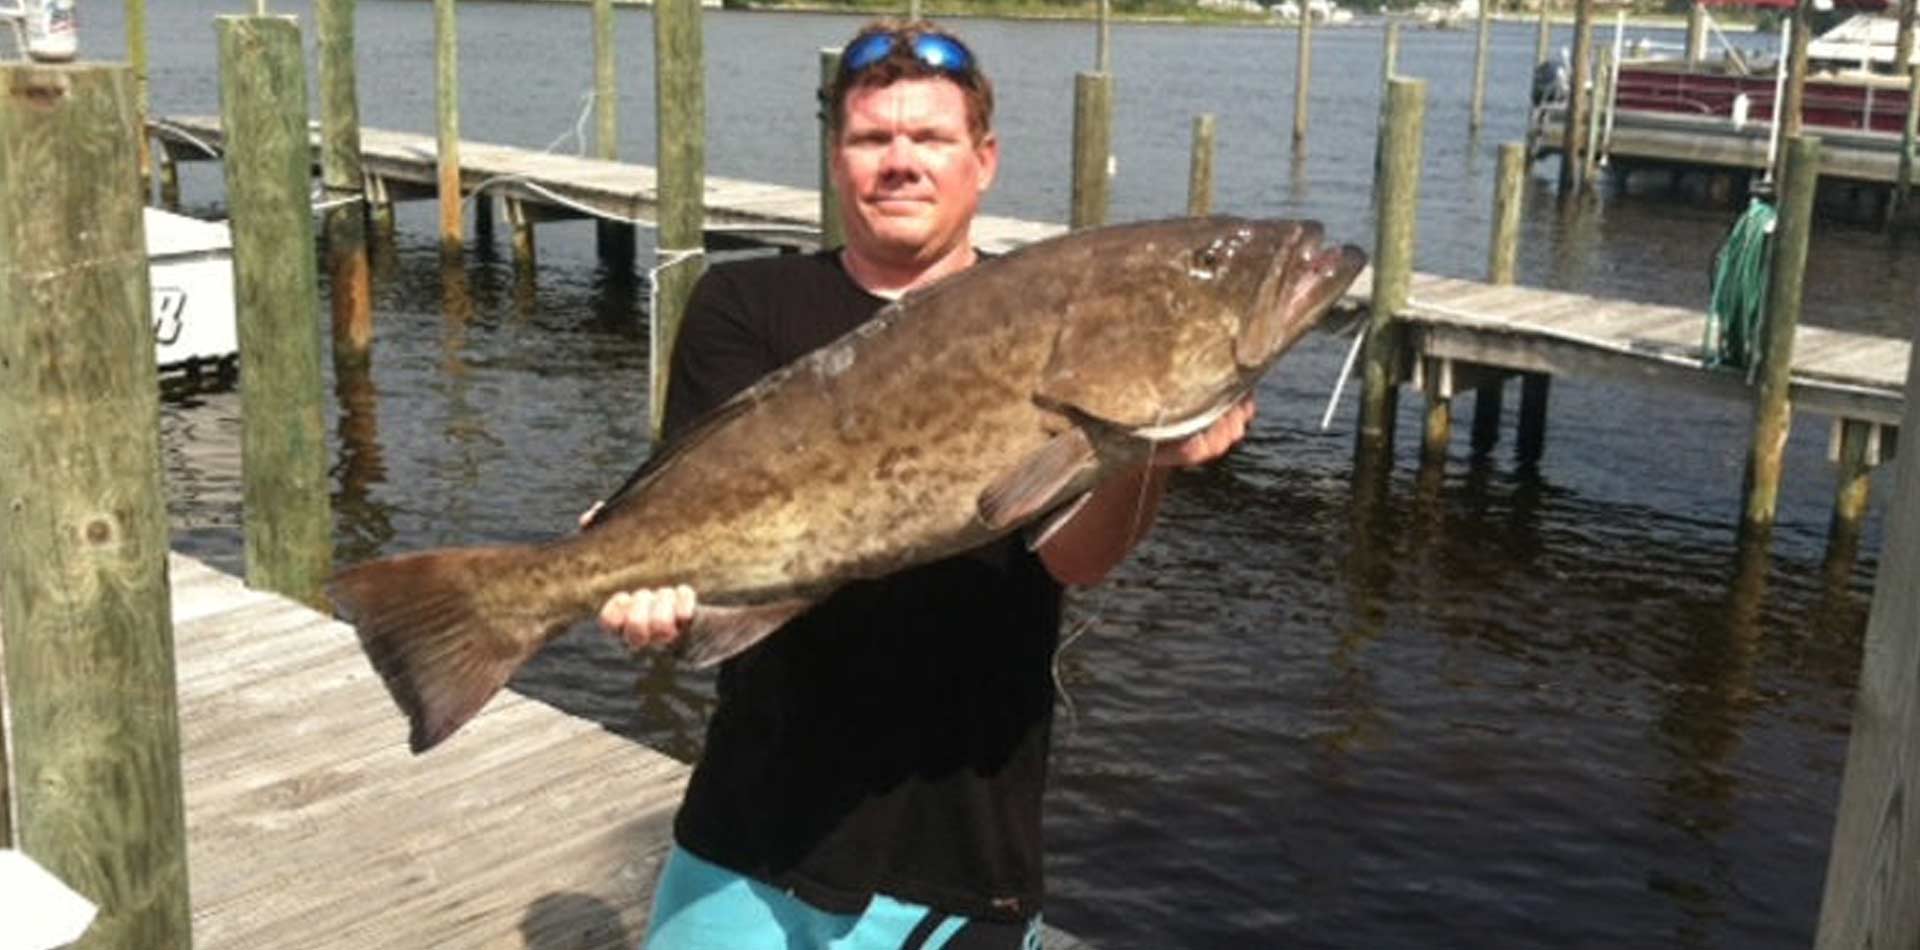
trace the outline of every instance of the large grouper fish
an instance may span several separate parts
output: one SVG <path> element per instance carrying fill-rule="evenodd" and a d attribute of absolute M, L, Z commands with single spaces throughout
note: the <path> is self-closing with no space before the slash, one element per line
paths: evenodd
<path fill-rule="evenodd" d="M 572 623 L 591 616 L 616 592 L 687 584 L 700 603 L 680 640 L 691 660 L 706 665 L 744 651 L 849 580 L 880 576 L 972 548 L 1032 523 L 1034 539 L 1104 478 L 1144 462 L 1154 444 L 1200 432 L 1249 391 L 1268 368 L 1321 318 L 1362 269 L 1366 257 L 1354 246 L 1324 247 L 1318 222 L 1212 217 L 1140 223 L 1081 231 L 1029 245 L 906 295 L 855 330 L 745 389 L 644 464 L 581 532 L 531 545 L 439 549 L 366 561 L 337 573 L 328 590 L 411 723 L 411 748 L 426 751 L 474 716 L 528 658 Z"/>

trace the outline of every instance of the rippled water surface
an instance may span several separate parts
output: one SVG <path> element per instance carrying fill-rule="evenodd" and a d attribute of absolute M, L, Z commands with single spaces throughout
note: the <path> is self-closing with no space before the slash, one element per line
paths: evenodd
<path fill-rule="evenodd" d="M 1825 419 L 1798 419 L 1772 551 L 1742 558 L 1733 537 L 1748 413 L 1734 404 L 1675 402 L 1638 387 L 1556 382 L 1547 451 L 1537 469 L 1514 464 L 1509 445 L 1473 461 L 1459 437 L 1444 470 L 1420 472 L 1412 455 L 1419 399 L 1403 399 L 1401 461 L 1382 499 L 1356 498 L 1350 479 L 1354 397 L 1318 429 L 1347 341 L 1309 339 L 1265 383 L 1252 437 L 1223 463 L 1179 477 L 1154 535 L 1112 582 L 1073 599 L 1050 816 L 1051 920 L 1106 947 L 1806 947 L 1814 929 L 1880 531 L 1877 505 L 1857 559 L 1827 565 Z M 414 205 L 376 259 L 377 346 L 370 376 L 331 383 L 338 557 L 344 561 L 436 544 L 528 540 L 562 531 L 645 454 L 645 276 L 599 266 L 586 225 L 545 226 L 538 275 L 519 279 L 501 246 L 470 248 L 463 278 L 441 276 L 429 205 Z M 1181 209 L 1192 115 L 1219 115 L 1218 208 L 1250 214 L 1319 216 L 1337 236 L 1368 245 L 1381 35 L 1376 23 L 1318 33 L 1310 149 L 1289 155 L 1294 34 L 1252 27 L 1115 26 L 1117 219 Z M 1400 69 L 1430 81 L 1418 266 L 1468 277 L 1484 270 L 1495 147 L 1520 135 L 1532 26 L 1498 26 L 1486 133 L 1466 135 L 1472 32 L 1407 30 Z M 1549 164 L 1529 186 L 1521 281 L 1660 302 L 1701 305 L 1710 254 L 1735 212 L 1644 192 L 1559 209 L 1546 189 Z M 712 13 L 706 19 L 711 172 L 811 186 L 816 49 L 842 41 L 857 21 L 836 16 Z M 585 6 L 460 4 L 465 136 L 542 148 L 572 130 L 592 74 Z M 959 22 L 999 84 L 1004 165 L 988 211 L 1056 221 L 1065 217 L 1072 71 L 1091 64 L 1093 29 L 1084 24 Z M 542 654 L 514 686 L 680 757 L 696 755 L 710 681 L 655 658 L 632 659 L 583 628 Z M 163 418 L 176 545 L 233 570 L 240 565 L 237 394 L 213 393 L 167 403 Z M 1912 250 L 1840 221 L 1815 235 L 1807 321 L 1903 337 L 1912 330 Z M 430 4 L 364 0 L 359 5 L 362 111 L 370 126 L 431 131 Z M 217 111 L 212 17 L 251 3 L 150 3 L 155 112 Z M 647 13 L 621 9 L 621 154 L 651 160 L 652 53 Z M 118 3 L 86 6 L 82 38 L 91 51 L 119 48 Z M 189 167 L 184 184 L 194 211 L 220 214 L 220 174 L 212 164 Z"/>

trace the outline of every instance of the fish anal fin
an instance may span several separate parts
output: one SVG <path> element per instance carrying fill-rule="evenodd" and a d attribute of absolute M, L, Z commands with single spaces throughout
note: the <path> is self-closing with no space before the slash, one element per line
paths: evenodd
<path fill-rule="evenodd" d="M 1038 450 L 988 485 L 980 494 L 977 503 L 979 518 L 991 530 L 1002 531 L 1020 524 L 1052 506 L 1079 479 L 1088 473 L 1097 462 L 1097 451 L 1085 431 L 1075 426 L 1053 437 Z"/>
<path fill-rule="evenodd" d="M 698 667 L 711 666 L 741 653 L 758 643 L 794 617 L 814 605 L 812 600 L 798 599 L 751 606 L 729 606 L 702 604 L 697 607 L 679 641 L 680 657 Z"/>

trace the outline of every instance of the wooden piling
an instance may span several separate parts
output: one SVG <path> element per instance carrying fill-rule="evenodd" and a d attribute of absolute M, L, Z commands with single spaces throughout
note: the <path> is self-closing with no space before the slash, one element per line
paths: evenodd
<path fill-rule="evenodd" d="M 1600 50 L 1592 94 L 1589 98 L 1585 128 L 1584 166 L 1582 180 L 1588 188 L 1597 188 L 1602 156 L 1601 130 L 1604 123 L 1603 112 L 1609 104 L 1611 96 L 1611 78 L 1613 70 L 1613 54 L 1611 48 Z"/>
<path fill-rule="evenodd" d="M 1551 26 L 1551 0 L 1540 0 L 1535 42 L 1534 64 L 1537 67 L 1549 61 L 1551 55 L 1550 50 Z"/>
<path fill-rule="evenodd" d="M 1384 154 L 1387 124 L 1389 120 L 1389 100 L 1388 89 L 1395 75 L 1400 39 L 1399 22 L 1389 18 L 1384 29 L 1382 55 L 1381 94 L 1377 119 L 1375 164 L 1376 176 L 1381 174 L 1385 159 Z"/>
<path fill-rule="evenodd" d="M 1812 0 L 1798 0 L 1792 15 L 1785 86 L 1775 118 L 1781 147 L 1774 158 L 1773 177 L 1776 195 L 1784 198 L 1788 179 L 1786 143 L 1801 134 L 1804 113 L 1805 83 L 1808 73 L 1808 45 L 1812 28 Z"/>
<path fill-rule="evenodd" d="M 1423 127 L 1427 87 L 1424 80 L 1394 79 L 1387 84 L 1387 118 L 1381 152 L 1382 160 L 1376 192 L 1380 197 L 1373 262 L 1373 284 L 1363 357 L 1362 412 L 1356 452 L 1364 458 L 1391 460 L 1397 386 L 1400 378 L 1401 340 L 1395 318 L 1407 301 L 1413 265 Z M 1383 470 L 1387 466 L 1363 463 L 1369 470 Z"/>
<path fill-rule="evenodd" d="M 505 198 L 505 215 L 511 232 L 513 257 L 517 273 L 531 275 L 536 266 L 536 245 L 534 221 L 526 203 L 516 198 Z"/>
<path fill-rule="evenodd" d="M 1521 375 L 1521 396 L 1515 438 L 1516 460 L 1523 466 L 1536 466 L 1543 455 L 1548 407 L 1552 377 L 1544 373 L 1527 372 Z"/>
<path fill-rule="evenodd" d="M 594 100 L 596 121 L 595 156 L 610 161 L 618 158 L 618 123 L 617 68 L 613 0 L 592 0 L 592 22 L 595 70 Z M 630 223 L 600 219 L 595 222 L 597 253 L 603 264 L 616 265 L 623 270 L 631 265 L 635 249 L 635 227 Z"/>
<path fill-rule="evenodd" d="M 1689 67 L 1697 67 L 1704 58 L 1707 38 L 1706 7 L 1700 0 L 1696 0 L 1689 6 L 1685 40 L 1685 50 L 1686 62 Z"/>
<path fill-rule="evenodd" d="M 1103 225 L 1107 220 L 1110 195 L 1112 76 L 1103 72 L 1081 72 L 1076 74 L 1075 85 L 1070 226 L 1075 229 Z"/>
<path fill-rule="evenodd" d="M 1421 382 L 1426 404 L 1423 432 L 1421 461 L 1422 469 L 1436 469 L 1443 466 L 1451 436 L 1451 402 L 1453 393 L 1452 362 L 1446 359 L 1429 357 L 1423 360 Z"/>
<path fill-rule="evenodd" d="M 1879 463 L 1879 431 L 1875 423 L 1854 419 L 1836 419 L 1832 422 L 1836 430 L 1834 452 L 1837 471 L 1834 508 L 1830 522 L 1830 538 L 1857 538 L 1868 511 L 1872 472 Z"/>
<path fill-rule="evenodd" d="M 1188 216 L 1202 216 L 1211 213 L 1214 197 L 1214 177 L 1213 173 L 1215 130 L 1215 116 L 1211 113 L 1203 113 L 1195 117 L 1192 128 L 1187 212 Z"/>
<path fill-rule="evenodd" d="M 1490 284 L 1511 285 L 1516 280 L 1518 239 L 1523 207 L 1523 189 L 1527 162 L 1526 147 L 1520 143 L 1503 143 L 1499 149 L 1488 270 Z M 1480 384 L 1475 392 L 1471 440 L 1472 453 L 1484 455 L 1497 445 L 1504 400 L 1504 377 L 1496 377 Z"/>
<path fill-rule="evenodd" d="M 1899 0 L 1897 7 L 1898 25 L 1896 35 L 1894 66 L 1897 72 L 1905 74 L 1912 68 L 1913 28 L 1916 6 L 1915 0 Z"/>
<path fill-rule="evenodd" d="M 1499 147 L 1488 270 L 1490 283 L 1505 285 L 1514 283 L 1516 275 L 1517 250 L 1523 207 L 1523 189 L 1526 173 L 1525 146 L 1519 143 L 1504 143 Z"/>
<path fill-rule="evenodd" d="M 160 207 L 177 211 L 180 207 L 180 185 L 178 173 L 178 163 L 174 158 L 171 148 L 163 143 L 161 147 L 161 156 L 158 169 L 160 178 L 159 193 Z"/>
<path fill-rule="evenodd" d="M 1486 79 L 1490 42 L 1492 0 L 1480 0 L 1479 9 L 1474 74 L 1470 108 L 1470 132 L 1477 135 L 1483 124 Z"/>
<path fill-rule="evenodd" d="M 704 235 L 705 129 L 704 62 L 700 0 L 657 0 L 653 8 L 656 70 L 656 130 L 659 195 L 658 228 L 653 279 L 655 309 L 649 315 L 653 328 L 650 364 L 652 430 L 657 437 L 663 419 L 669 359 L 693 285 L 704 270 Z"/>
<path fill-rule="evenodd" d="M 1911 581 L 1920 574 L 1920 453 L 1906 452 L 1899 457 L 1885 520 L 1885 538 L 1862 654 L 1850 740 L 1829 858 L 1814 950 L 1853 950 L 1865 947 L 1913 947 L 1920 941 L 1920 834 L 1914 803 L 1920 788 L 1920 654 L 1920 586 Z M 1901 431 L 1920 432 L 1920 399 L 1907 399 Z M 1920 346 L 1915 346 L 1905 390 L 1920 393 Z"/>
<path fill-rule="evenodd" d="M 367 360 L 372 337 L 371 268 L 367 245 L 365 193 L 357 100 L 354 26 L 355 0 L 315 0 L 322 124 L 322 195 L 327 202 L 350 202 L 327 209 L 324 224 L 330 280 L 330 309 L 335 362 Z"/>
<path fill-rule="evenodd" d="M 444 257 L 458 257 L 463 246 L 462 200 L 460 180 L 459 139 L 459 90 L 455 0 L 433 0 L 434 8 L 436 129 L 437 133 L 437 192 L 440 211 L 440 230 L 441 252 Z"/>
<path fill-rule="evenodd" d="M 1583 135 L 1589 99 L 1586 81 L 1590 68 L 1592 32 L 1591 0 L 1576 0 L 1575 36 L 1561 156 L 1559 187 L 1563 195 L 1571 194 L 1584 186 L 1583 169 Z"/>
<path fill-rule="evenodd" d="M 828 116 L 823 110 L 820 120 L 819 214 L 821 227 L 821 246 L 827 249 L 845 244 L 844 226 L 839 207 L 838 196 L 831 169 L 834 143 L 834 127 L 839 118 Z M 830 93 L 839 69 L 841 50 L 837 48 L 822 48 L 819 52 L 820 88 L 823 104 Z"/>
<path fill-rule="evenodd" d="M 160 461 L 158 395 L 139 179 L 135 80 L 127 66 L 56 65 L 0 65 L 0 316 L 0 439 L 9 447 L 0 487 L 9 515 L 0 539 L 0 633 L 5 661 L 17 846 L 100 907 L 85 946 L 187 950 L 192 944 L 176 682 L 167 569 L 168 530 Z"/>
<path fill-rule="evenodd" d="M 1312 17 L 1310 11 L 1303 9 L 1299 20 L 1296 72 L 1296 83 L 1292 135 L 1292 148 L 1296 154 L 1304 150 L 1308 134 L 1312 44 Z"/>
<path fill-rule="evenodd" d="M 1095 71 L 1104 74 L 1111 74 L 1111 36 L 1110 25 L 1111 19 L 1110 0 L 1099 0 L 1097 17 L 1098 26 L 1095 62 Z"/>
<path fill-rule="evenodd" d="M 311 155 L 306 119 L 308 111 L 302 42 L 294 17 L 216 17 L 220 57 L 222 127 L 226 133 L 225 180 L 231 219 L 236 315 L 241 364 L 243 497 L 247 583 L 311 604 L 323 603 L 322 587 L 331 572 L 331 526 L 317 308 L 316 254 L 308 192 Z"/>
<path fill-rule="evenodd" d="M 1790 425 L 1789 389 L 1794 337 L 1801 309 L 1802 290 L 1820 156 L 1820 139 L 1799 135 L 1786 143 L 1786 175 L 1780 182 L 1783 188 L 1774 236 L 1761 361 L 1754 407 L 1752 441 L 1746 469 L 1743 528 L 1769 530 L 1774 520 L 1785 445 Z"/>
<path fill-rule="evenodd" d="M 138 168 L 143 203 L 150 199 L 153 170 L 150 140 L 146 133 L 146 120 L 150 113 L 149 57 L 147 27 L 146 0 L 125 0 L 124 16 L 128 56 L 133 72 L 135 91 L 135 112 L 140 132 L 138 139 Z"/>

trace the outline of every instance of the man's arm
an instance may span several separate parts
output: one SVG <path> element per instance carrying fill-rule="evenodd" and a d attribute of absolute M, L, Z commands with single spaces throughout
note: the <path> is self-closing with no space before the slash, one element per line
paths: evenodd
<path fill-rule="evenodd" d="M 1254 413 L 1254 402 L 1250 395 L 1231 408 L 1207 430 L 1181 441 L 1158 446 L 1148 463 L 1135 470 L 1113 478 L 1094 490 L 1083 506 L 1040 547 L 1038 553 L 1049 573 L 1063 584 L 1090 586 L 1101 582 L 1144 537 L 1154 521 L 1172 468 L 1197 466 L 1222 456 L 1243 438 Z"/>

